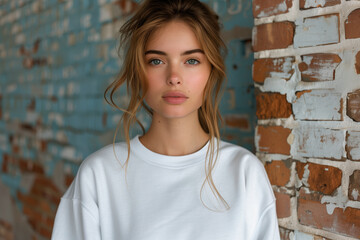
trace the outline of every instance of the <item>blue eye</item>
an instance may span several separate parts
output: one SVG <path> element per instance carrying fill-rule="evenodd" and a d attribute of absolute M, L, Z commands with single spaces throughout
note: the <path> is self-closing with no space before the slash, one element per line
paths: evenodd
<path fill-rule="evenodd" d="M 199 61 L 194 59 L 190 59 L 186 61 L 188 64 L 193 65 L 199 64 Z"/>
<path fill-rule="evenodd" d="M 162 63 L 162 61 L 158 59 L 152 59 L 152 61 L 151 59 L 149 63 L 153 65 L 158 65 Z"/>

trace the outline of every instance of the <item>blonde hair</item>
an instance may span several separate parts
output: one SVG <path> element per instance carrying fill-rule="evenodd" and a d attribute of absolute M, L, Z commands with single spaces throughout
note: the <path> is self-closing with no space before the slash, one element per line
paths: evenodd
<path fill-rule="evenodd" d="M 139 8 L 133 17 L 128 20 L 120 29 L 120 47 L 126 50 L 123 67 L 118 77 L 114 82 L 109 85 L 105 91 L 104 96 L 107 102 L 123 112 L 122 118 L 123 128 L 128 150 L 128 155 L 125 164 L 127 170 L 130 153 L 130 128 L 135 122 L 139 124 L 145 134 L 144 128 L 136 115 L 142 107 L 150 114 L 153 112 L 144 104 L 144 99 L 147 89 L 145 78 L 145 71 L 144 54 L 146 43 L 153 32 L 172 20 L 176 20 L 183 21 L 191 27 L 198 39 L 206 56 L 211 64 L 211 70 L 209 78 L 204 90 L 203 103 L 198 112 L 200 124 L 204 131 L 210 135 L 209 145 L 206 157 L 205 170 L 206 177 L 201 187 L 200 196 L 202 196 L 202 191 L 207 181 L 211 190 L 218 201 L 222 202 L 227 211 L 230 207 L 217 189 L 212 178 L 212 172 L 218 159 L 218 155 L 219 143 L 216 139 L 220 140 L 219 126 L 218 125 L 221 118 L 219 111 L 219 104 L 221 93 L 221 87 L 226 76 L 223 56 L 226 52 L 226 48 L 224 43 L 220 36 L 220 25 L 218 21 L 218 17 L 209 7 L 197 0 L 146 0 Z M 122 109 L 114 102 L 113 95 L 125 82 L 130 100 L 126 109 Z M 116 138 L 117 128 L 114 138 L 114 143 Z M 109 100 L 107 96 L 110 92 Z M 205 207 L 207 207 L 202 200 Z"/>

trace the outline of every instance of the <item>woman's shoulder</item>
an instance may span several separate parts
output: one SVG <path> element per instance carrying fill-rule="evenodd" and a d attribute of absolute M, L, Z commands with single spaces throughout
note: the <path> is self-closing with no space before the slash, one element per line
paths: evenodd
<path fill-rule="evenodd" d="M 126 160 L 127 153 L 127 149 L 126 142 L 116 142 L 118 143 L 113 143 L 106 145 L 90 154 L 83 160 L 80 166 L 79 171 L 83 169 L 93 168 L 97 168 L 101 166 L 102 165 L 107 166 L 113 164 L 117 164 L 125 162 L 124 159 L 124 155 Z"/>
<path fill-rule="evenodd" d="M 224 157 L 230 160 L 236 161 L 245 164 L 258 165 L 262 165 L 262 164 L 258 158 L 251 152 L 247 149 L 241 146 L 228 142 L 221 140 L 220 143 L 220 150 L 219 152 L 221 157 Z"/>
<path fill-rule="evenodd" d="M 220 147 L 220 162 L 224 164 L 238 172 L 242 177 L 248 180 L 254 180 L 254 183 L 260 182 L 258 180 L 262 179 L 262 181 L 268 183 L 267 175 L 265 170 L 264 165 L 253 153 L 243 147 L 227 142 L 221 140 Z"/>
<path fill-rule="evenodd" d="M 125 162 L 127 155 L 127 148 L 126 143 L 122 142 L 118 142 L 120 143 L 110 144 L 105 146 L 92 153 L 85 158 L 80 165 L 76 175 L 71 185 L 68 189 L 64 196 L 66 198 L 77 198 L 81 195 L 83 195 L 79 189 L 88 189 L 89 192 L 96 191 L 93 188 L 100 182 L 107 177 L 110 177 L 111 172 L 117 171 L 121 171 L 123 163 Z M 81 197 L 82 199 L 85 197 Z"/>

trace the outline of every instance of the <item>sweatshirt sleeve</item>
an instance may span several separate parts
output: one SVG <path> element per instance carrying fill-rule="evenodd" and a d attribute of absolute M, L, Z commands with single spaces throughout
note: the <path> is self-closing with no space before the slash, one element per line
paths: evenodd
<path fill-rule="evenodd" d="M 256 240 L 280 240 L 279 230 L 276 212 L 276 206 L 275 201 L 267 207 L 264 211 L 260 218 L 256 228 L 255 233 L 256 235 L 251 239 Z"/>
<path fill-rule="evenodd" d="M 84 204 L 78 199 L 70 199 L 62 198 L 60 204 L 58 208 L 53 230 L 52 236 L 51 240 L 64 240 L 73 239 L 84 240 L 82 239 L 91 240 L 96 240 L 101 239 L 100 234 L 100 229 L 98 220 Z"/>
<path fill-rule="evenodd" d="M 92 158 L 88 158 L 82 163 L 75 178 L 61 199 L 56 215 L 51 240 L 68 240 L 72 239 L 81 240 L 96 240 L 101 239 L 99 208 L 97 202 L 97 192 L 94 168 Z"/>

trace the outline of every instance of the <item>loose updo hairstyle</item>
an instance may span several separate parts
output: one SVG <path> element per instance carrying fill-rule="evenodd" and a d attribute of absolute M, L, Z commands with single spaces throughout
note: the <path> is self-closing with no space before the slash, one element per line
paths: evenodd
<path fill-rule="evenodd" d="M 215 186 L 212 176 L 212 171 L 217 161 L 220 135 L 219 130 L 219 122 L 221 118 L 219 111 L 219 104 L 221 93 L 221 88 L 226 76 L 225 71 L 224 56 L 226 52 L 226 47 L 220 36 L 220 26 L 218 16 L 206 4 L 202 3 L 198 0 L 145 0 L 139 7 L 136 12 L 120 29 L 120 49 L 125 51 L 124 59 L 122 69 L 118 77 L 109 85 L 105 91 L 104 96 L 107 101 L 112 106 L 124 112 L 121 120 L 124 133 L 128 148 L 128 155 L 125 164 L 125 174 L 127 169 L 130 153 L 130 128 L 134 123 L 138 123 L 145 134 L 145 129 L 137 117 L 139 110 L 143 107 L 150 115 L 153 111 L 147 106 L 144 100 L 147 90 L 147 86 L 145 74 L 145 62 L 144 60 L 146 44 L 152 33 L 171 21 L 181 21 L 185 23 L 192 29 L 200 44 L 204 53 L 211 65 L 211 70 L 209 78 L 204 90 L 202 106 L 198 110 L 199 121 L 204 131 L 209 134 L 210 139 L 206 157 L 205 170 L 206 177 L 201 187 L 200 196 L 202 196 L 202 191 L 207 181 L 217 201 L 221 201 L 227 211 L 230 207 Z M 129 103 L 126 109 L 121 108 L 114 101 L 113 94 L 126 82 L 127 92 L 130 97 Z M 114 136 L 114 143 L 116 138 L 117 129 Z"/>

